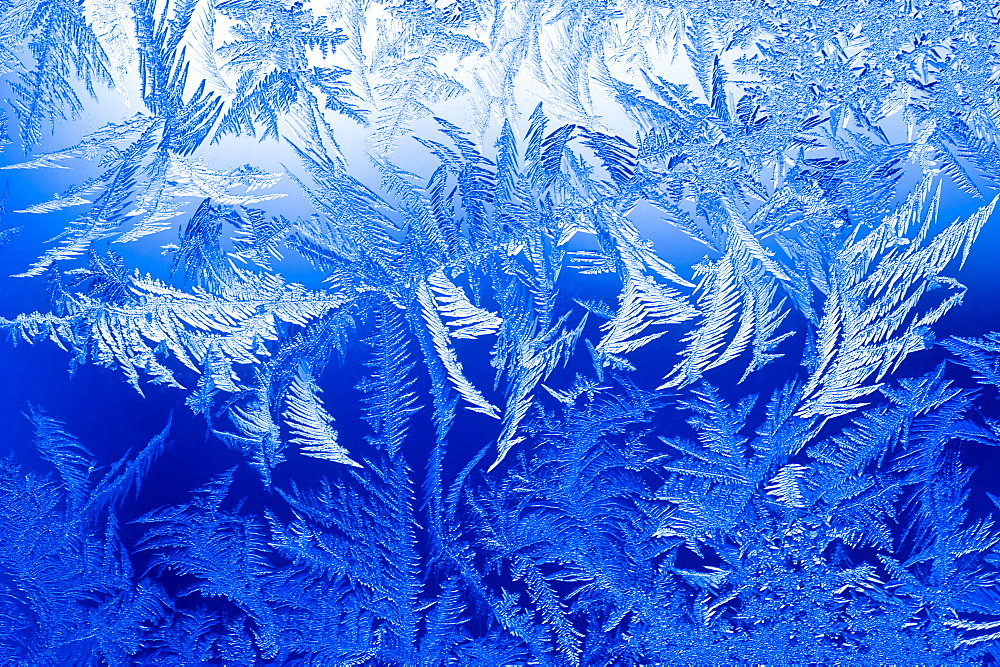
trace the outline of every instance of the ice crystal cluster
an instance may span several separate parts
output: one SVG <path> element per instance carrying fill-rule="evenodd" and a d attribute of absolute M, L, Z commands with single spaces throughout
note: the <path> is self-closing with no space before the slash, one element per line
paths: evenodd
<path fill-rule="evenodd" d="M 1000 308 L 1000 230 L 1000 3 L 988 0 L 0 0 L 0 74 L 3 78 L 0 342 L 0 662 L 13 665 L 137 664 L 318 665 L 979 664 L 1000 658 Z"/>

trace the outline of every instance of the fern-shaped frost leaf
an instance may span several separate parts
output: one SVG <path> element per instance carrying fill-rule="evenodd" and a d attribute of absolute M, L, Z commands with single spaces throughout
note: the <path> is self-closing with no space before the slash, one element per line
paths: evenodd
<path fill-rule="evenodd" d="M 305 455 L 357 467 L 361 466 L 349 457 L 347 450 L 338 443 L 338 435 L 333 426 L 333 418 L 323 406 L 319 398 L 320 390 L 310 371 L 301 365 L 286 395 L 283 416 L 294 437 L 289 441 L 300 446 L 300 451 Z"/>

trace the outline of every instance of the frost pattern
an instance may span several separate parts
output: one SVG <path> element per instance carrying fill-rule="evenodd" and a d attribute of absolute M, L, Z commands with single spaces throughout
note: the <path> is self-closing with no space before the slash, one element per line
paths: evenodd
<path fill-rule="evenodd" d="M 171 425 L 125 458 L 105 461 L 60 420 L 59 406 L 21 406 L 35 431 L 34 449 L 0 461 L 0 658 L 12 664 L 635 664 L 964 663 L 993 659 L 1000 650 L 1000 532 L 969 451 L 1000 445 L 1000 332 L 940 337 L 969 290 L 963 267 L 992 223 L 1000 189 L 1000 6 L 932 0 L 879 3 L 686 0 L 622 2 L 361 0 L 327 3 L 232 0 L 36 1 L 0 6 L 0 71 L 9 92 L 0 141 L 10 185 L 0 207 L 0 256 L 13 281 L 45 281 L 49 301 L 0 318 L 11 343 L 55 343 L 73 370 L 90 363 L 118 372 L 139 395 L 162 384 L 178 416 L 203 427 L 203 479 L 172 502 L 149 508 L 150 486 L 170 483 Z M 24 200 L 48 174 L 66 175 L 58 193 Z M 83 113 L 118 108 L 99 129 Z M 52 230 L 41 248 L 33 229 Z"/>

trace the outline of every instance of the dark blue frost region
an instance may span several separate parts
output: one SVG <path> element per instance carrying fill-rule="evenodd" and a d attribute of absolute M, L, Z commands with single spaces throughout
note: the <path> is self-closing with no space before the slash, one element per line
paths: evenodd
<path fill-rule="evenodd" d="M 1000 214 L 1000 4 L 995 0 L 434 0 L 0 0 L 2 199 L 0 262 L 0 662 L 12 665 L 230 664 L 321 665 L 984 664 L 1000 652 L 1000 312 Z"/>

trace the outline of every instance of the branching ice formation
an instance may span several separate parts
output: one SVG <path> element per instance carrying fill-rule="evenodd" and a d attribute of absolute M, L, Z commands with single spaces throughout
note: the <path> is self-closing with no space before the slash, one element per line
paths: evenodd
<path fill-rule="evenodd" d="M 46 344 L 75 370 L 95 364 L 174 404 L 175 420 L 143 448 L 118 459 L 70 432 L 59 405 L 20 405 L 34 429 L 36 454 L 14 444 L 0 466 L 0 659 L 11 664 L 854 664 L 981 663 L 1000 652 L 1000 531 L 994 521 L 1000 491 L 976 465 L 1000 440 L 1000 326 L 987 316 L 952 336 L 963 298 L 993 285 L 965 267 L 992 237 L 1000 184 L 1000 4 L 990 2 L 798 0 L 335 0 L 11 0 L 0 4 L 0 72 L 7 90 L 0 140 L 8 186 L 1 205 L 0 256 L 9 285 L 46 281 L 48 303 L 4 301 L 0 327 L 11 344 Z M 169 494 L 172 425 L 187 419 L 202 426 L 201 482 Z"/>

